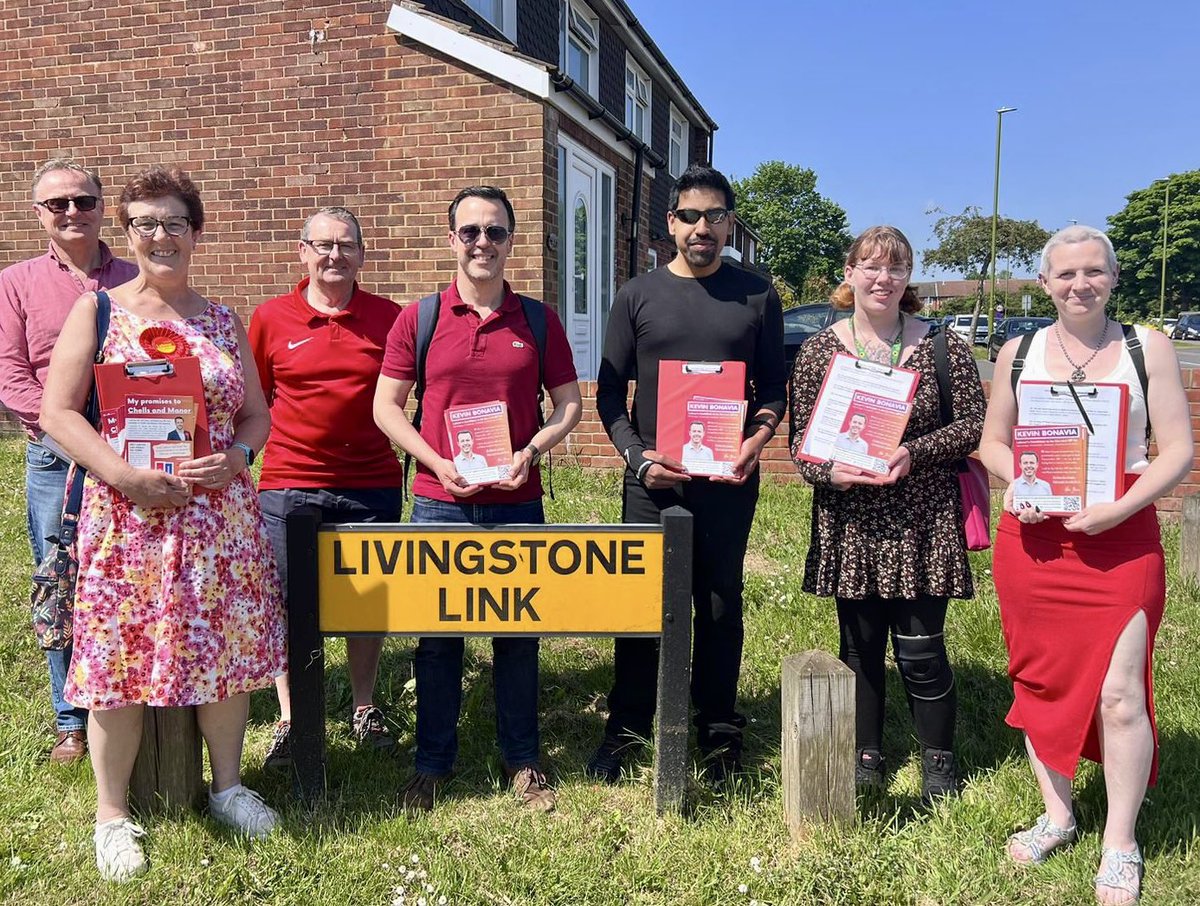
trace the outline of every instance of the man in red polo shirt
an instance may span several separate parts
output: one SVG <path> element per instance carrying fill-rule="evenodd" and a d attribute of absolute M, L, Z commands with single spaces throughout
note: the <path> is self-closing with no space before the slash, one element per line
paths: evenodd
<path fill-rule="evenodd" d="M 326 207 L 309 217 L 301 233 L 298 253 L 309 274 L 292 291 L 262 304 L 253 313 L 248 336 L 273 419 L 259 484 L 261 504 L 285 591 L 287 571 L 286 520 L 289 513 L 308 504 L 321 508 L 323 522 L 397 522 L 400 516 L 403 473 L 389 442 L 372 421 L 372 399 L 387 336 L 401 309 L 393 301 L 362 291 L 355 279 L 366 257 L 360 226 L 354 215 L 343 207 Z M 396 745 L 373 698 L 382 638 L 348 638 L 347 655 L 353 697 L 352 732 L 361 743 L 383 750 Z M 265 763 L 272 768 L 290 764 L 290 699 L 287 675 L 276 678 L 281 713 Z"/>
<path fill-rule="evenodd" d="M 541 455 L 563 440 L 580 418 L 581 398 L 566 333 L 554 311 L 547 309 L 543 380 L 554 408 L 547 422 L 538 428 L 539 351 L 523 305 L 504 279 L 506 259 L 513 249 L 514 211 L 504 191 L 488 185 L 461 190 L 449 207 L 449 242 L 457 258 L 456 278 L 440 295 L 438 320 L 426 354 L 422 421 L 419 432 L 407 418 L 403 408 L 417 377 L 416 348 L 418 304 L 404 309 L 390 333 L 374 404 L 375 422 L 418 462 L 412 518 L 413 523 L 544 523 L 539 462 Z M 402 792 L 402 805 L 411 811 L 432 809 L 438 784 L 452 772 L 457 752 L 457 722 L 461 710 L 463 638 L 422 637 L 415 653 L 417 692 L 416 772 Z M 499 637 L 492 640 L 498 743 L 514 792 L 530 809 L 550 811 L 556 797 L 539 765 L 538 698 L 538 638 Z M 454 463 L 455 451 L 442 416 L 449 407 L 483 405 L 498 400 L 506 403 L 512 458 L 508 480 L 484 486 L 467 482 Z"/>

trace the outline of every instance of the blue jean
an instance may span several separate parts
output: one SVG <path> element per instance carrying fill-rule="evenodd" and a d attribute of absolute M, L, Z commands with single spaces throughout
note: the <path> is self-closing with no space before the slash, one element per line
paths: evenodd
<path fill-rule="evenodd" d="M 69 464 L 41 444 L 30 441 L 27 445 L 26 462 L 27 529 L 36 568 L 48 553 L 52 546 L 45 538 L 59 533 Z M 63 694 L 73 649 L 69 646 L 62 650 L 45 650 L 49 674 L 52 702 L 56 716 L 56 728 L 59 732 L 86 728 L 87 709 L 75 707 L 66 702 Z"/>
<path fill-rule="evenodd" d="M 416 770 L 435 775 L 446 775 L 453 769 L 458 749 L 457 725 L 461 710 L 464 643 L 463 637 L 420 637 L 415 655 L 417 694 Z M 538 722 L 538 637 L 493 637 L 493 678 L 498 745 L 505 765 L 513 769 L 538 762 L 540 744 Z M 416 496 L 411 521 L 415 523 L 498 524 L 544 524 L 544 514 L 541 500 L 509 504 L 481 504 L 444 502 Z"/>

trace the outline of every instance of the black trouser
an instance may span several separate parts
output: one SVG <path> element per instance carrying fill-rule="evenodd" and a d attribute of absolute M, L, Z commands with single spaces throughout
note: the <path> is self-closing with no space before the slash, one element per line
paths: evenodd
<path fill-rule="evenodd" d="M 916 600 L 882 598 L 873 596 L 863 599 L 836 598 L 840 635 L 840 659 L 853 670 L 856 680 L 856 744 L 858 748 L 881 749 L 884 715 L 885 681 L 885 657 L 889 628 L 893 637 L 893 649 L 905 686 L 919 741 L 926 748 L 952 750 L 957 701 L 952 672 L 946 654 L 943 633 L 948 601 L 946 597 L 921 595 Z"/>
<path fill-rule="evenodd" d="M 627 523 L 659 523 L 661 510 L 680 504 L 693 515 L 693 645 L 691 692 L 700 749 L 705 752 L 722 751 L 734 757 L 740 755 L 745 718 L 736 712 L 735 703 L 743 640 L 742 603 L 744 559 L 758 495 L 757 471 L 742 486 L 693 479 L 673 489 L 649 491 L 627 471 L 625 477 L 622 522 Z M 608 697 L 609 716 L 605 736 L 614 741 L 636 737 L 649 740 L 656 701 L 659 640 L 621 637 L 614 642 L 614 685 Z"/>

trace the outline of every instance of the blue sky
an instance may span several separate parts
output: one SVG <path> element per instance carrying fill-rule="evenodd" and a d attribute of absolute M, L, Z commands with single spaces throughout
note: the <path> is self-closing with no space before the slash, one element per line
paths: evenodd
<path fill-rule="evenodd" d="M 904 231 L 918 252 L 932 244 L 932 206 L 955 214 L 971 203 L 991 214 L 997 107 L 1018 107 L 1004 116 L 999 210 L 1003 216 L 1036 220 L 1051 231 L 1076 220 L 1103 228 L 1130 192 L 1170 174 L 1200 167 L 1200 56 L 1194 48 L 1200 25 L 1200 6 L 1193 0 L 1144 0 L 1140 2 L 1032 0 L 927 0 L 907 3 L 672 0 L 630 0 L 631 8 L 719 127 L 715 140 L 715 165 L 731 176 L 748 176 L 760 161 L 778 159 L 814 169 L 820 192 L 845 208 L 854 233 L 876 223 L 892 223 Z"/>

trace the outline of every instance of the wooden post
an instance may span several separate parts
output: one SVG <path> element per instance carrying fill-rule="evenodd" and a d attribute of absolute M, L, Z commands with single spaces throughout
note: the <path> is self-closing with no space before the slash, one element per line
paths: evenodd
<path fill-rule="evenodd" d="M 1200 584 L 1200 493 L 1194 493 L 1184 498 L 1182 510 L 1182 523 L 1180 541 L 1180 574 L 1185 580 Z"/>
<path fill-rule="evenodd" d="M 782 764 L 785 819 L 793 836 L 801 835 L 806 824 L 812 821 L 848 823 L 853 820 L 855 803 L 854 772 L 855 737 L 854 676 L 850 669 L 826 652 L 812 650 L 786 657 L 782 663 Z"/>
<path fill-rule="evenodd" d="M 321 520 L 321 511 L 314 507 L 302 507 L 288 514 L 286 524 L 286 541 L 288 556 L 287 592 L 289 685 L 292 705 L 290 740 L 295 791 L 302 800 L 311 802 L 323 794 L 326 788 L 325 765 L 325 717 L 324 639 L 319 630 L 318 590 L 317 535 Z"/>
<path fill-rule="evenodd" d="M 674 506 L 662 512 L 664 562 L 663 567 L 663 629 L 660 647 L 655 745 L 654 786 L 655 807 L 658 814 L 681 811 L 684 800 L 687 761 L 690 695 L 693 531 L 691 514 L 682 507 Z"/>
<path fill-rule="evenodd" d="M 203 787 L 200 737 L 194 707 L 156 708 L 146 707 L 143 714 L 142 739 L 130 782 L 130 804 L 140 814 L 191 808 L 199 804 Z"/>

